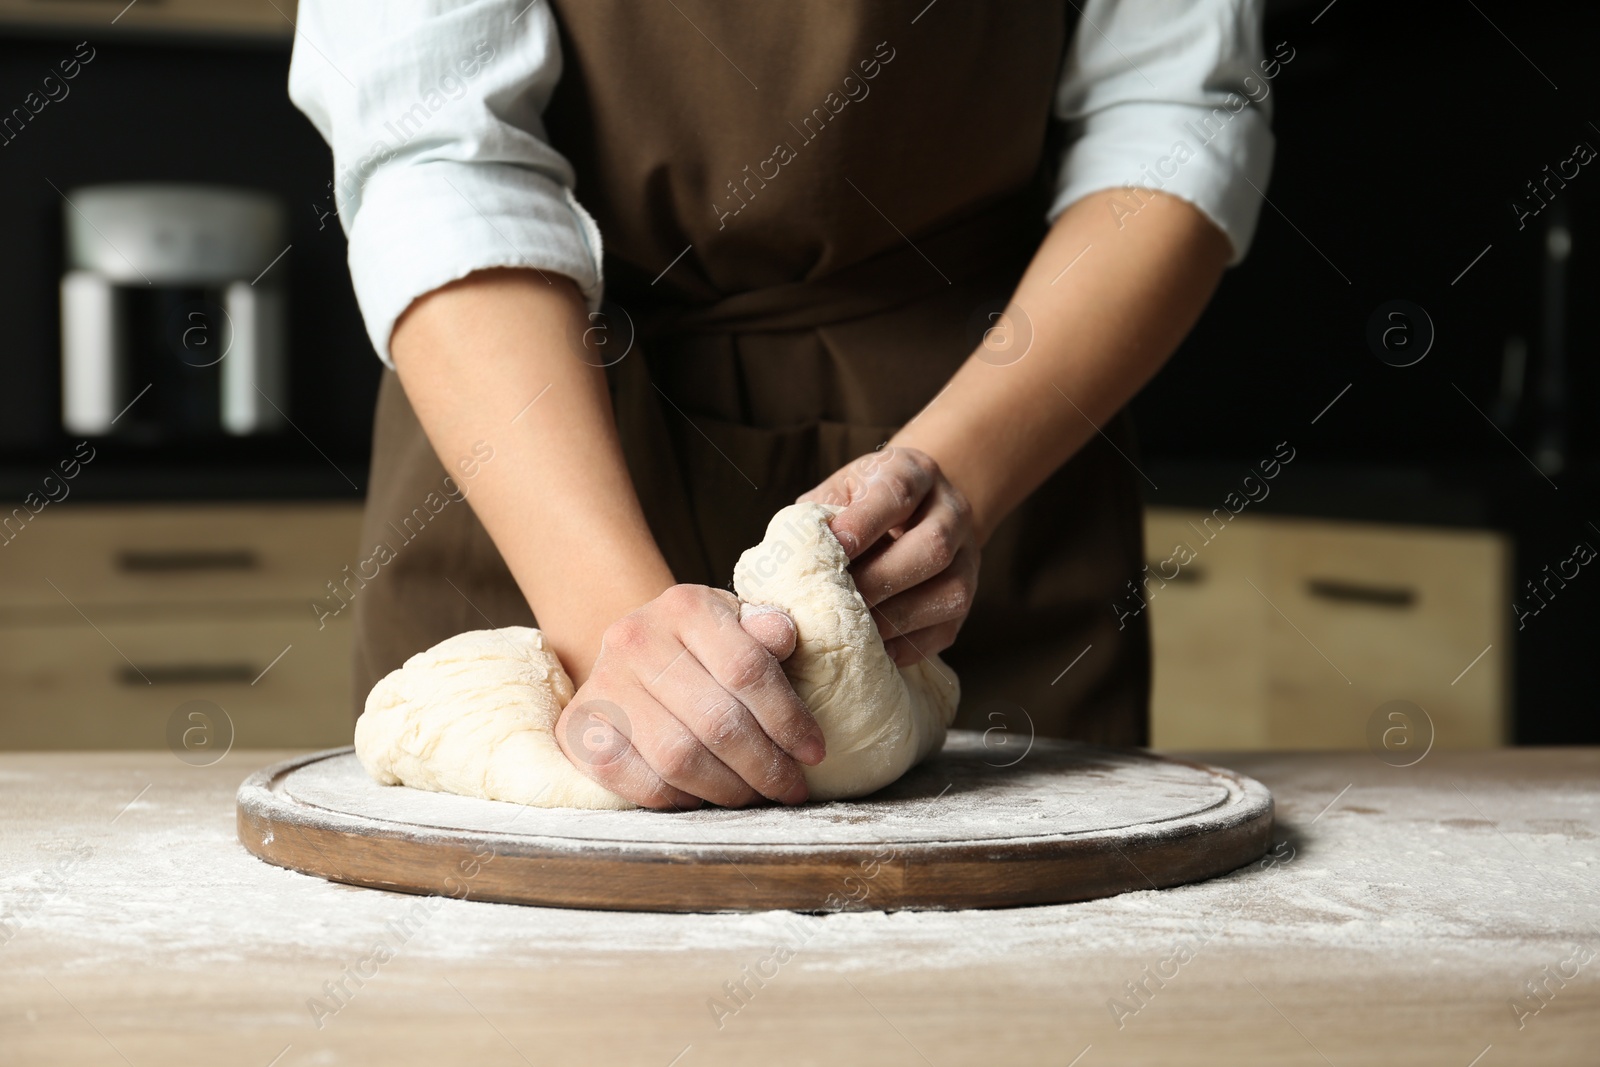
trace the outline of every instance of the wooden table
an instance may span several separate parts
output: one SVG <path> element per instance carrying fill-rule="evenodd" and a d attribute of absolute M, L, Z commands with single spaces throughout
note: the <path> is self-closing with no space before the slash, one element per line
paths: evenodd
<path fill-rule="evenodd" d="M 1263 780 L 1277 796 L 1280 844 L 1260 863 L 1204 884 L 1070 905 L 987 912 L 709 915 L 605 914 L 406 896 L 331 884 L 269 866 L 248 855 L 234 838 L 234 790 L 247 773 L 287 753 L 239 751 L 204 769 L 162 753 L 0 754 L 0 1064 L 299 1065 L 374 1064 L 828 1064 L 1339 1064 L 1595 1064 L 1600 1042 L 1600 749 L 1433 753 L 1413 768 L 1391 768 L 1369 754 L 1197 754 Z"/>

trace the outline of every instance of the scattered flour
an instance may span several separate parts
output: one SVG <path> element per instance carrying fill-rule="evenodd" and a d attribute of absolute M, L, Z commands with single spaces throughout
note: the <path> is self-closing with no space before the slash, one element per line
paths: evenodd
<path fill-rule="evenodd" d="M 265 864 L 234 838 L 234 789 L 249 767 L 235 758 L 207 769 L 88 763 L 77 757 L 15 757 L 0 783 L 0 900 L 30 889 L 70 843 L 85 842 L 94 852 L 0 946 L 0 965 L 98 969 L 158 959 L 174 967 L 335 957 L 365 952 L 388 923 L 423 914 L 406 953 L 449 961 L 545 966 L 636 952 L 758 952 L 804 928 L 803 968 L 891 970 L 1106 955 L 1148 957 L 1202 931 L 1213 945 L 1263 952 L 1292 945 L 1401 953 L 1421 958 L 1501 951 L 1538 955 L 1576 940 L 1600 941 L 1600 910 L 1592 874 L 1600 859 L 1600 775 L 1475 778 L 1441 752 L 1419 767 L 1396 772 L 1363 755 L 1235 756 L 1234 769 L 1261 779 L 1277 794 L 1280 844 L 1259 863 L 1205 883 L 1069 905 L 990 911 L 793 915 L 789 913 L 680 915 L 561 910 L 404 895 L 338 885 Z M 154 776 L 143 802 L 111 824 L 118 807 Z"/>

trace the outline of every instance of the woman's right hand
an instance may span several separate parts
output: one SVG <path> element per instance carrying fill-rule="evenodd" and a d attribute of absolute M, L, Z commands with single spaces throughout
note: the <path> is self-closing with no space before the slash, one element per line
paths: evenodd
<path fill-rule="evenodd" d="M 742 807 L 763 798 L 796 805 L 809 797 L 801 766 L 819 764 L 825 755 L 822 731 L 792 688 L 779 663 L 794 650 L 794 622 L 782 611 L 744 606 L 729 592 L 704 586 L 677 585 L 607 627 L 593 669 L 559 718 L 555 737 L 577 770 L 625 799 L 651 809 L 689 809 L 707 801 L 725 807 Z"/>

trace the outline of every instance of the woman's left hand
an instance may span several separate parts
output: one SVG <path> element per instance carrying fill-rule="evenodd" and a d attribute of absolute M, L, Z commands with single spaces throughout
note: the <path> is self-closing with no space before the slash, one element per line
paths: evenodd
<path fill-rule="evenodd" d="M 952 645 L 971 607 L 977 586 L 980 552 L 968 500 L 942 473 L 936 460 L 920 450 L 891 444 L 851 462 L 797 501 L 843 505 L 845 509 L 833 517 L 830 526 L 852 561 L 851 572 L 876 621 L 887 651 L 898 666 L 909 666 Z"/>

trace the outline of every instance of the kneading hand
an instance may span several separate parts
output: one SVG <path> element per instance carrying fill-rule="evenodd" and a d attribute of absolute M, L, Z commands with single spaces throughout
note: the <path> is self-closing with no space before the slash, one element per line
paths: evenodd
<path fill-rule="evenodd" d="M 622 797 L 647 808 L 695 808 L 704 800 L 726 807 L 745 806 L 763 797 L 789 804 L 802 803 L 809 796 L 800 765 L 820 764 L 825 754 L 822 732 L 789 683 L 779 663 L 793 651 L 796 638 L 793 622 L 782 610 L 743 607 L 732 593 L 703 586 L 677 585 L 607 628 L 592 672 L 562 712 L 556 728 L 557 742 L 578 771 Z"/>
<path fill-rule="evenodd" d="M 980 554 L 967 498 L 946 479 L 933 457 L 910 447 L 888 445 L 848 464 L 798 500 L 843 505 L 845 509 L 834 517 L 830 526 L 852 560 L 851 573 L 873 615 L 888 652 L 898 666 L 909 666 L 952 645 L 976 594 Z"/>

